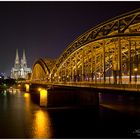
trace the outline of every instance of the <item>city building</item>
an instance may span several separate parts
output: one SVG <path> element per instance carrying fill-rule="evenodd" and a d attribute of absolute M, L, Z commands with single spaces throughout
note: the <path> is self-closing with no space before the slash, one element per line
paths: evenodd
<path fill-rule="evenodd" d="M 28 75 L 30 75 L 31 71 L 31 70 L 32 69 L 27 67 L 27 63 L 24 49 L 23 51 L 23 55 L 21 59 L 21 61 L 20 61 L 18 53 L 18 48 L 16 51 L 15 63 L 13 68 L 12 66 L 11 73 L 11 78 L 15 79 L 24 78 L 24 79 L 28 79 Z"/>

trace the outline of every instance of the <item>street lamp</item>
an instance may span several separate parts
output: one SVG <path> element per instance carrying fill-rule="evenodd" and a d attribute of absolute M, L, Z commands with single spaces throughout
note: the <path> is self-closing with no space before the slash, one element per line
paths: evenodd
<path fill-rule="evenodd" d="M 135 80 L 135 84 L 137 81 L 137 74 L 138 68 L 134 68 Z"/>

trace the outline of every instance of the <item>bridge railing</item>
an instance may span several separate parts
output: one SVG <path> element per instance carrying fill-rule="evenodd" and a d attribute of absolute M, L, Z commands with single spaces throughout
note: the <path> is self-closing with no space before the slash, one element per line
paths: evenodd
<path fill-rule="evenodd" d="M 92 82 L 62 82 L 56 83 L 56 82 L 51 84 L 55 85 L 68 86 L 84 87 L 98 88 L 107 89 L 116 89 L 121 90 L 119 89 L 123 90 L 127 90 L 140 91 L 140 84 L 112 84 L 100 83 L 96 83 L 96 84 Z"/>

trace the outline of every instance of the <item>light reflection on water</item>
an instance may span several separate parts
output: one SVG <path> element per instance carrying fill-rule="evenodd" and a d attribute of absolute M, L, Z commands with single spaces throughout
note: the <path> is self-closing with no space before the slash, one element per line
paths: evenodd
<path fill-rule="evenodd" d="M 28 92 L 24 93 L 17 90 L 13 90 L 13 92 L 6 92 L 6 97 L 4 93 L 0 93 L 0 138 L 100 138 L 100 136 L 106 138 L 111 135 L 128 135 L 127 127 L 132 129 L 140 125 L 134 117 L 133 119 L 129 118 L 126 119 L 124 115 L 124 119 L 122 119 L 123 114 L 116 112 L 112 112 L 112 110 L 115 110 L 123 112 L 134 112 L 139 110 L 140 104 L 140 96 L 138 101 L 137 97 L 129 96 L 125 96 L 105 94 L 100 93 L 99 96 L 100 100 L 100 104 L 106 108 L 109 108 L 111 111 L 105 109 L 99 110 L 101 116 L 98 116 L 94 110 L 77 110 L 57 109 L 59 108 L 53 109 L 47 109 L 46 107 L 42 108 L 38 105 L 32 102 L 32 98 Z M 117 118 L 120 118 L 119 123 L 117 123 Z M 125 128 L 119 126 L 121 123 Z M 138 105 L 135 101 L 139 102 Z M 132 124 L 130 122 L 133 120 Z M 112 129 L 114 127 L 115 131 Z M 120 127 L 118 130 L 117 127 Z"/>
<path fill-rule="evenodd" d="M 12 89 L 12 92 L 1 92 L 0 95 L 0 138 L 51 138 L 52 134 L 52 128 L 49 114 L 46 108 L 43 109 L 38 106 L 40 105 L 38 105 L 33 102 L 32 102 L 30 94 L 22 92 L 17 89 Z"/>
<path fill-rule="evenodd" d="M 37 108 L 39 109 L 35 110 L 36 111 L 32 114 L 31 113 L 31 104 L 34 105 L 31 102 L 31 97 L 29 93 L 24 93 L 25 103 L 25 107 L 28 114 L 28 118 L 30 116 L 32 119 L 31 126 L 30 126 L 32 130 L 31 131 L 32 138 L 51 138 L 51 126 L 50 117 L 47 111 L 42 109 L 38 107 Z M 30 115 L 34 115 L 32 116 Z"/>
<path fill-rule="evenodd" d="M 33 138 L 51 138 L 51 124 L 48 112 L 46 111 L 48 110 L 44 110 L 39 107 L 37 107 L 37 106 L 32 103 L 30 94 L 28 93 L 24 93 L 25 103 L 25 108 L 28 114 L 27 113 L 28 117 L 32 118 L 31 119 L 30 121 L 31 121 L 30 125 L 31 123 L 30 129 L 32 130 L 28 133 L 32 133 L 29 135 Z M 36 106 L 36 110 L 32 112 L 31 112 L 33 104 L 35 106 Z"/>
<path fill-rule="evenodd" d="M 41 109 L 39 110 L 35 113 L 35 118 L 34 116 L 33 123 L 34 133 L 33 138 L 46 138 L 46 134 L 47 136 L 47 138 L 51 138 L 51 135 L 50 122 L 51 124 L 50 119 L 48 113 L 43 111 Z"/>

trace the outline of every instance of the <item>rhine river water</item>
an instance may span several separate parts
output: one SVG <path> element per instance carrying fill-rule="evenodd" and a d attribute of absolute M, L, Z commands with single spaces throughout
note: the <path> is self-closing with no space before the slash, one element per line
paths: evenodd
<path fill-rule="evenodd" d="M 112 94 L 105 94 L 99 93 L 100 105 L 98 110 L 92 109 L 93 108 L 88 109 L 80 108 L 79 109 L 73 108 L 63 108 L 65 107 L 57 108 L 51 108 L 41 107 L 34 102 L 32 100 L 29 93 L 25 93 L 18 90 L 13 90 L 12 92 L 2 91 L 0 94 L 0 138 L 140 138 L 140 97 L 136 96 Z"/>

